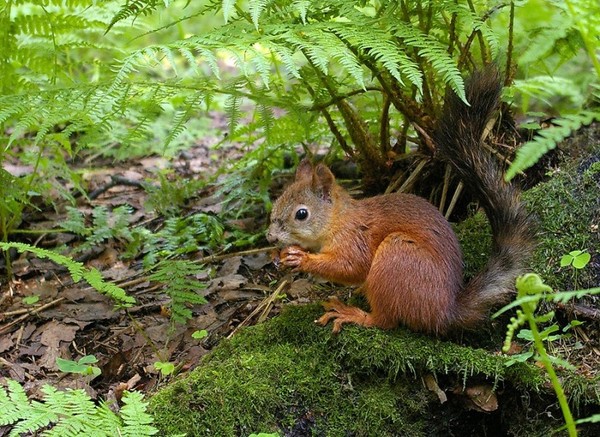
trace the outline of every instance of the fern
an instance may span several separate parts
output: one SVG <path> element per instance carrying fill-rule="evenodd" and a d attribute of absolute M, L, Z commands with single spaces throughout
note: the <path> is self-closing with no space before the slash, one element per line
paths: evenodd
<path fill-rule="evenodd" d="M 33 192 L 44 193 L 66 172 L 66 161 L 54 157 L 72 157 L 89 147 L 115 157 L 156 152 L 171 155 L 190 140 L 184 136 L 193 121 L 214 103 L 226 102 L 231 140 L 240 138 L 251 153 L 230 168 L 248 168 L 248 173 L 264 177 L 258 184 L 265 184 L 271 177 L 267 170 L 281 157 L 280 149 L 295 150 L 299 144 L 334 144 L 356 159 L 373 181 L 392 177 L 389 156 L 399 157 L 409 149 L 408 138 L 418 146 L 420 152 L 430 153 L 424 132 L 432 127 L 448 88 L 464 99 L 463 76 L 491 58 L 504 58 L 502 37 L 507 31 L 508 7 L 467 0 L 388 2 L 291 0 L 286 2 L 220 0 L 199 5 L 190 2 L 182 13 L 168 3 L 146 0 L 96 2 L 22 1 L 0 11 L 0 83 L 1 164 L 5 154 L 17 154 L 25 164 L 36 165 L 34 174 L 23 184 L 13 178 L 13 189 L 0 213 L 4 241 L 19 222 L 21 212 Z M 530 52 L 519 46 L 524 59 L 537 65 L 526 74 L 533 77 L 538 70 L 549 74 L 577 53 L 579 34 L 593 51 L 598 25 L 593 19 L 596 6 L 586 0 L 572 0 L 565 5 L 551 1 L 551 23 L 531 29 L 519 22 L 522 42 L 539 32 Z M 143 232 L 134 235 L 101 233 L 85 235 L 96 244 L 112 237 L 131 245 Z M 556 25 L 561 25 L 549 46 L 544 46 L 541 37 Z M 387 139 L 393 131 L 405 132 L 397 141 L 379 145 L 375 138 Z M 172 22 L 157 27 L 154 14 L 175 16 Z M 586 92 L 567 94 L 577 108 Z M 261 188 L 250 192 L 250 198 L 267 200 Z M 203 24 L 203 16 L 219 16 L 218 23 Z M 242 110 L 252 119 L 249 125 L 240 126 Z M 540 53 L 558 56 L 545 65 Z M 588 79 L 566 83 L 571 90 L 579 83 L 589 83 Z M 528 2 L 516 5 L 526 15 Z M 172 128 L 156 130 L 157 121 Z"/>
<path fill-rule="evenodd" d="M 17 436 L 23 433 L 40 433 L 46 436 L 78 436 L 82 435 L 107 437 L 116 435 L 139 436 L 149 436 L 157 434 L 158 430 L 153 426 L 153 419 L 146 411 L 148 403 L 143 402 L 143 396 L 136 392 L 125 392 L 123 399 L 124 405 L 121 409 L 119 414 L 115 413 L 105 404 L 95 405 L 83 389 L 60 391 L 53 387 L 46 385 L 42 388 L 43 397 L 42 402 L 29 400 L 22 386 L 14 380 L 6 379 L 7 390 L 0 386 L 0 409 L 3 413 L 0 417 L 0 426 L 12 426 L 9 436 Z"/>
<path fill-rule="evenodd" d="M 591 123 L 595 120 L 600 120 L 600 112 L 594 111 L 583 111 L 577 114 L 569 115 L 553 120 L 553 126 L 540 130 L 534 139 L 522 145 L 518 150 L 515 158 L 505 175 L 506 180 L 510 180 L 518 173 L 532 166 L 546 153 L 556 147 L 558 143 L 566 138 L 583 125 L 587 125 Z"/>
<path fill-rule="evenodd" d="M 6 251 L 13 248 L 20 252 L 30 252 L 41 258 L 47 258 L 63 267 L 67 268 L 74 282 L 79 282 L 82 278 L 91 286 L 99 292 L 106 295 L 115 301 L 118 308 L 129 307 L 135 304 L 135 299 L 127 295 L 124 290 L 111 283 L 104 280 L 100 272 L 96 269 L 87 269 L 83 264 L 68 257 L 49 250 L 44 249 L 22 243 L 12 242 L 10 243 L 0 242 L 0 249 Z"/>
<path fill-rule="evenodd" d="M 166 260 L 161 262 L 154 268 L 154 272 L 149 277 L 150 280 L 162 283 L 166 285 L 165 291 L 171 299 L 170 305 L 171 317 L 175 323 L 184 323 L 192 318 L 192 311 L 186 306 L 189 304 L 205 304 L 207 301 L 202 295 L 198 294 L 196 290 L 207 288 L 205 284 L 192 277 L 205 271 L 204 267 L 191 261 L 179 260 Z"/>

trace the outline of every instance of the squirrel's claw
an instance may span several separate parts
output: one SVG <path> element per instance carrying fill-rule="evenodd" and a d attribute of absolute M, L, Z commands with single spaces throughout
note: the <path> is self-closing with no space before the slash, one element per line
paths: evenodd
<path fill-rule="evenodd" d="M 332 331 L 335 335 L 340 332 L 344 323 L 353 323 L 362 326 L 368 327 L 373 326 L 373 321 L 370 314 L 356 307 L 349 306 L 343 303 L 336 297 L 331 297 L 330 299 L 322 304 L 327 312 L 314 322 L 324 327 L 331 320 L 333 320 L 333 326 Z"/>
<path fill-rule="evenodd" d="M 302 263 L 307 254 L 308 253 L 298 246 L 290 246 L 283 249 L 280 254 L 280 260 L 281 264 L 287 267 L 291 267 L 295 268 L 299 267 Z"/>

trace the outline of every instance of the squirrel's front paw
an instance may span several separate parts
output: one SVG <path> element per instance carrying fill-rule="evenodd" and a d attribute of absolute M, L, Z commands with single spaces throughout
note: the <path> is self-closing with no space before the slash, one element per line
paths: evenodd
<path fill-rule="evenodd" d="M 297 268 L 301 266 L 308 253 L 299 246 L 290 246 L 283 249 L 280 254 L 280 260 L 281 264 L 287 267 Z"/>

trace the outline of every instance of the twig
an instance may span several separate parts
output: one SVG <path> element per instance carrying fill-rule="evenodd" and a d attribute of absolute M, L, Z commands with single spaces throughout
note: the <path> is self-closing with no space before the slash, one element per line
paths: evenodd
<path fill-rule="evenodd" d="M 262 301 L 231 333 L 227 336 L 228 339 L 232 337 L 239 329 L 244 326 L 257 314 L 261 312 L 258 320 L 260 324 L 266 317 L 272 306 L 273 301 L 278 297 L 281 292 L 289 282 L 287 278 L 284 278 L 280 284 L 270 296 Z"/>
<path fill-rule="evenodd" d="M 88 194 L 89 199 L 95 199 L 108 190 L 113 187 L 119 185 L 131 186 L 144 189 L 144 185 L 140 182 L 126 178 L 120 175 L 111 175 L 111 181 L 103 186 L 96 189 Z"/>
<path fill-rule="evenodd" d="M 314 104 L 310 107 L 306 109 L 309 111 L 320 111 L 326 108 L 335 104 L 341 100 L 346 99 L 355 95 L 361 94 L 370 91 L 374 91 L 383 92 L 383 89 L 381 87 L 367 86 L 368 87 L 358 89 L 347 93 L 343 95 L 339 95 L 335 96 L 328 101 L 318 104 Z"/>
<path fill-rule="evenodd" d="M 396 190 L 397 185 L 400 183 L 400 179 L 396 180 L 393 184 L 389 186 L 386 192 L 393 192 L 395 191 L 400 192 L 404 192 L 410 188 L 425 166 L 427 162 L 425 158 L 421 160 L 413 171 L 400 187 Z"/>
<path fill-rule="evenodd" d="M 436 147 L 432 139 L 429 135 L 421 126 L 414 122 L 412 122 L 413 127 L 418 131 L 425 143 L 429 150 L 433 155 L 434 151 L 435 153 Z"/>
<path fill-rule="evenodd" d="M 238 256 L 243 256 L 266 252 L 269 252 L 277 248 L 274 246 L 269 246 L 271 247 L 253 249 L 219 255 L 212 255 L 194 260 L 192 261 L 195 263 L 210 263 Z"/>
<path fill-rule="evenodd" d="M 194 260 L 191 262 L 201 264 L 205 263 L 211 263 L 234 257 L 238 256 L 242 256 L 251 255 L 264 252 L 269 252 L 277 248 L 274 246 L 270 246 L 271 247 L 253 249 L 230 253 L 218 255 L 212 255 Z M 138 278 L 132 279 L 122 282 L 115 282 L 119 287 L 124 288 L 131 287 L 142 283 L 148 281 L 147 276 L 143 276 Z M 90 289 L 93 287 L 89 287 L 85 289 Z"/>
<path fill-rule="evenodd" d="M 22 314 L 24 310 L 27 313 L 8 323 L 0 328 L 0 334 L 3 334 L 9 330 L 12 326 L 25 320 L 30 316 L 34 315 L 63 301 L 66 298 L 62 297 L 50 302 L 37 308 L 29 310 L 29 309 L 13 311 L 8 313 L 4 313 L 3 316 L 9 315 Z"/>
<path fill-rule="evenodd" d="M 448 220 L 457 202 L 462 190 L 464 186 L 462 181 L 461 180 L 458 184 L 445 215 L 446 220 L 447 218 Z"/>
<path fill-rule="evenodd" d="M 600 356 L 600 350 L 592 344 L 588 335 L 583 330 L 580 326 L 576 326 L 574 329 L 584 340 L 586 343 L 597 356 Z"/>
<path fill-rule="evenodd" d="M 13 295 L 13 289 L 11 284 L 8 289 L 8 290 L 5 291 L 0 298 L 0 307 L 2 306 L 5 301 L 6 300 Z"/>
<path fill-rule="evenodd" d="M 442 212 L 445 205 L 448 190 L 450 182 L 451 168 L 449 164 L 446 164 L 445 168 L 444 181 L 441 198 L 439 206 L 439 211 Z"/>

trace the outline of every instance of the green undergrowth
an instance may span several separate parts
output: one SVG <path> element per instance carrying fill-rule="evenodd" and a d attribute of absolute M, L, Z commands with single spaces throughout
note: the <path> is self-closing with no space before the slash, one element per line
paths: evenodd
<path fill-rule="evenodd" d="M 283 432 L 305 435 L 438 435 L 448 432 L 450 425 L 442 420 L 430 420 L 434 410 L 440 416 L 453 405 L 452 401 L 442 405 L 434 394 L 424 388 L 421 378 L 432 373 L 439 381 L 451 377 L 459 387 L 474 379 L 483 380 L 497 388 L 521 391 L 531 396 L 543 389 L 544 379 L 540 369 L 522 362 L 506 368 L 506 357 L 413 333 L 402 328 L 392 332 L 348 326 L 336 337 L 328 329 L 315 326 L 313 320 L 323 311 L 318 305 L 287 307 L 282 315 L 264 324 L 245 329 L 230 341 L 224 341 L 190 375 L 171 384 L 152 398 L 150 408 L 157 424 L 165 434 L 185 432 L 189 435 L 248 435 L 254 432 Z"/>
<path fill-rule="evenodd" d="M 600 235 L 598 228 L 600 221 L 600 124 L 589 129 L 596 132 L 587 150 L 572 143 L 566 145 L 572 148 L 576 147 L 577 159 L 567 161 L 546 181 L 527 191 L 523 196 L 529 208 L 538 218 L 540 231 L 538 235 L 539 244 L 532 261 L 532 269 L 540 274 L 548 285 L 560 290 L 581 289 L 596 287 L 600 284 L 600 270 L 594 262 L 577 273 L 571 268 L 560 268 L 560 261 L 562 256 L 574 250 L 588 251 L 596 260 L 600 255 L 598 251 L 600 247 Z"/>

